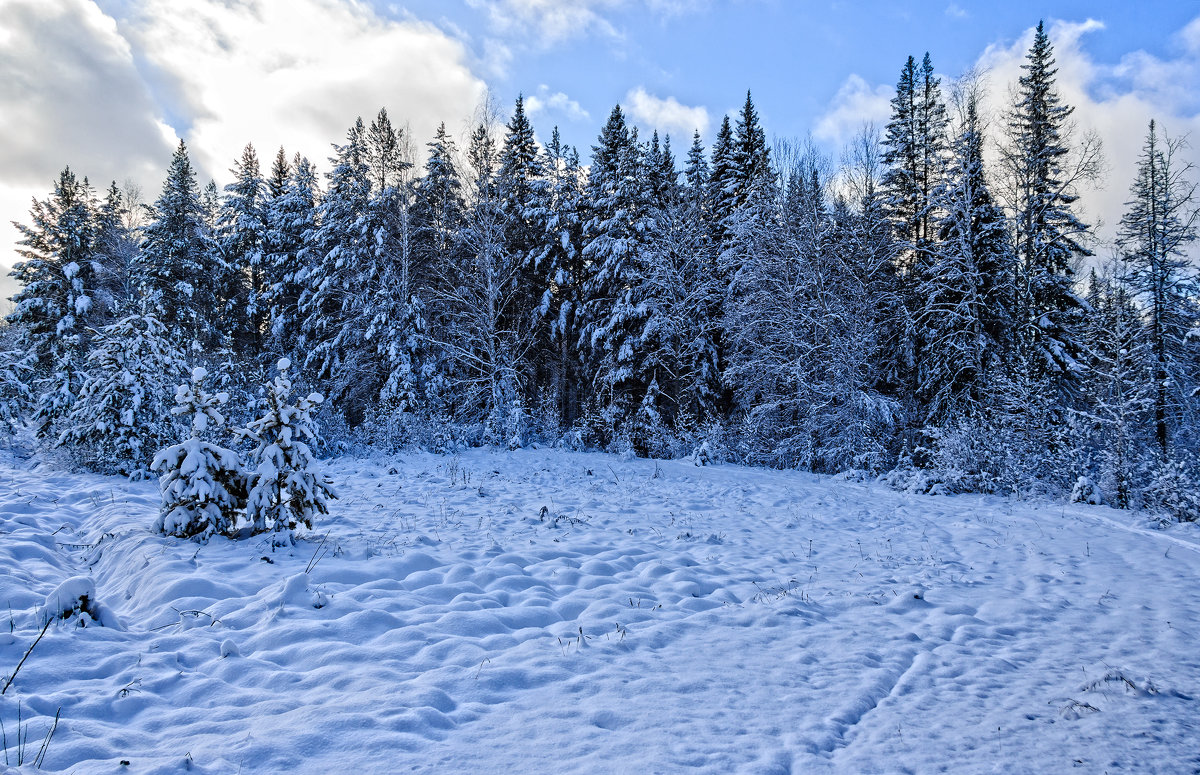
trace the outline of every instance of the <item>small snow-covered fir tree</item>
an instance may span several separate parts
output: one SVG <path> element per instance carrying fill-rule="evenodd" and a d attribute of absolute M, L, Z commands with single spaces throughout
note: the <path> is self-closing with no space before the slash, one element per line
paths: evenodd
<path fill-rule="evenodd" d="M 321 394 L 311 393 L 294 404 L 290 403 L 292 384 L 288 374 L 290 359 L 283 358 L 277 363 L 279 374 L 267 389 L 265 413 L 239 432 L 256 443 L 251 459 L 250 486 L 245 514 L 255 534 L 274 530 L 276 546 L 291 542 L 293 529 L 301 525 L 311 528 L 314 515 L 328 513 L 328 501 L 337 497 L 327 480 L 310 469 L 314 457 L 305 439 L 316 440 L 317 430 L 312 414 L 323 401 Z"/>
<path fill-rule="evenodd" d="M 236 452 L 205 440 L 208 431 L 223 426 L 225 419 L 218 408 L 229 400 L 229 393 L 209 393 L 202 388 L 207 372 L 202 366 L 193 369 L 190 382 L 176 386 L 173 415 L 191 417 L 191 436 L 183 442 L 160 450 L 151 462 L 151 469 L 160 473 L 161 509 L 154 525 L 156 532 L 183 538 L 206 539 L 217 533 L 227 534 L 233 531 L 237 515 L 246 505 L 246 478 L 241 459 Z"/>
<path fill-rule="evenodd" d="M 96 471 L 140 476 L 147 472 L 151 452 L 165 445 L 176 434 L 165 399 L 172 384 L 182 375 L 184 367 L 182 356 L 166 337 L 167 329 L 157 318 L 134 313 L 96 332 L 94 349 L 89 355 L 89 377 L 65 422 L 66 429 L 59 435 L 57 445 L 72 447 L 84 465 Z"/>

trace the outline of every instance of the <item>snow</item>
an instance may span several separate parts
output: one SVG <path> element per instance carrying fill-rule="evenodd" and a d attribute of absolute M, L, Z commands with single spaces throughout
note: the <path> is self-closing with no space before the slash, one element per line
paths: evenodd
<path fill-rule="evenodd" d="M 50 614 L 59 614 L 0 699 L 0 720 L 15 728 L 18 703 L 31 740 L 42 737 L 61 707 L 61 721 L 44 758 L 46 770 L 148 773 L 401 772 L 717 773 L 832 772 L 1194 772 L 1200 765 L 1196 700 L 1200 695 L 1200 533 L 1191 525 L 1152 530 L 1135 515 L 1094 506 L 1023 502 L 981 496 L 927 497 L 896 492 L 880 485 L 806 474 L 545 450 L 333 459 L 326 467 L 343 497 L 293 546 L 272 550 L 270 537 L 200 544 L 151 532 L 159 501 L 156 483 L 58 472 L 44 463 L 0 457 L 0 610 L 11 610 L 10 627 L 0 628 L 0 683 L 6 682 Z M 69 602 L 85 594 L 125 628 L 96 627 Z"/>

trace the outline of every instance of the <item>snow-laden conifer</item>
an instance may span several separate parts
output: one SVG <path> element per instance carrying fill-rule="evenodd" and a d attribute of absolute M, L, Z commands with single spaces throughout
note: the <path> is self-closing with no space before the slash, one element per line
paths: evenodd
<path fill-rule="evenodd" d="M 89 377 L 65 422 L 66 429 L 59 435 L 58 445 L 72 447 L 84 465 L 99 472 L 141 476 L 147 471 L 151 453 L 165 445 L 176 435 L 166 402 L 170 388 L 183 372 L 183 357 L 167 338 L 167 328 L 152 315 L 133 314 L 107 326 L 95 334 L 95 347 L 89 355 Z"/>
<path fill-rule="evenodd" d="M 246 505 L 246 480 L 241 459 L 237 453 L 204 439 L 226 421 L 219 408 L 229 400 L 229 393 L 209 393 L 202 387 L 208 372 L 201 366 L 192 370 L 191 381 L 177 386 L 172 414 L 190 418 L 191 432 L 187 440 L 158 451 L 151 464 L 151 469 L 160 473 L 161 509 L 154 525 L 156 532 L 183 538 L 207 539 L 213 535 L 232 533 L 238 515 Z"/>
<path fill-rule="evenodd" d="M 32 371 L 32 356 L 17 350 L 0 350 L 0 434 L 11 434 L 22 424 L 24 412 L 22 408 L 30 402 L 31 394 L 28 385 L 29 378 Z"/>
<path fill-rule="evenodd" d="M 288 375 L 290 360 L 282 357 L 277 364 L 279 374 L 267 388 L 264 414 L 239 432 L 257 444 L 251 455 L 246 516 L 254 533 L 274 531 L 276 545 L 292 541 L 292 531 L 302 525 L 311 529 L 315 514 L 328 514 L 328 502 L 337 497 L 329 482 L 311 468 L 314 458 L 306 440 L 316 440 L 317 430 L 312 414 L 323 401 L 321 394 L 312 393 L 291 404 L 292 383 Z"/>
<path fill-rule="evenodd" d="M 61 172 L 49 199 L 33 202 L 29 225 L 14 223 L 21 235 L 18 252 L 22 259 L 10 274 L 23 287 L 12 298 L 15 308 L 7 321 L 20 327 L 28 353 L 33 356 L 36 407 L 33 412 L 39 436 L 47 436 L 57 431 L 57 425 L 70 410 L 84 382 L 84 363 L 88 346 L 87 328 L 93 321 L 94 251 L 95 225 L 90 206 L 92 194 L 86 180 L 78 180 L 69 167 Z"/>

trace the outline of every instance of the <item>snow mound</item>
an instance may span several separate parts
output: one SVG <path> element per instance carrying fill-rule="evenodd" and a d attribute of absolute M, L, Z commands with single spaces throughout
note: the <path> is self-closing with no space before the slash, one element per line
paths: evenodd
<path fill-rule="evenodd" d="M 65 580 L 46 596 L 43 604 L 38 611 L 38 617 L 43 621 L 55 619 L 68 619 L 78 616 L 80 625 L 85 627 L 88 622 L 93 621 L 102 626 L 118 630 L 124 629 L 116 615 L 97 599 L 95 585 L 93 579 L 87 576 L 77 576 Z"/>

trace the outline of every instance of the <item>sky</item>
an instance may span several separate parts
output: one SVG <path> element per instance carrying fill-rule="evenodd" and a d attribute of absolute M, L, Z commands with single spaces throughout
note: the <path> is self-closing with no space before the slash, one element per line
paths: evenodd
<path fill-rule="evenodd" d="M 184 138 L 203 179 L 225 184 L 244 144 L 253 142 L 266 167 L 278 146 L 307 155 L 326 171 L 332 143 L 341 141 L 357 115 L 369 119 L 383 106 L 421 150 L 441 120 L 460 138 L 487 99 L 505 116 L 520 93 L 540 138 L 557 125 L 586 161 L 603 121 L 617 102 L 641 128 L 670 134 L 681 157 L 697 129 L 708 145 L 723 115 L 737 112 L 750 89 L 769 136 L 811 142 L 832 159 L 865 122 L 886 123 L 896 80 L 907 56 L 928 53 L 946 85 L 971 68 L 986 74 L 991 112 L 1000 116 L 1038 21 L 1045 19 L 1057 55 L 1059 88 L 1080 127 L 1102 136 L 1108 173 L 1100 190 L 1086 193 L 1082 206 L 1107 240 L 1120 217 L 1148 121 L 1154 117 L 1169 135 L 1200 137 L 1200 1 L 1188 0 L 1033 2 L 760 0 L 80 0 L 0 0 L 0 275 L 17 259 L 12 220 L 27 222 L 31 198 L 45 198 L 66 164 L 101 189 L 112 180 L 138 183 L 147 202 L 156 198 L 173 148 Z M 16 285 L 3 276 L 0 297 L 11 295 Z M 1194 146 L 1183 158 L 1200 162 Z"/>

